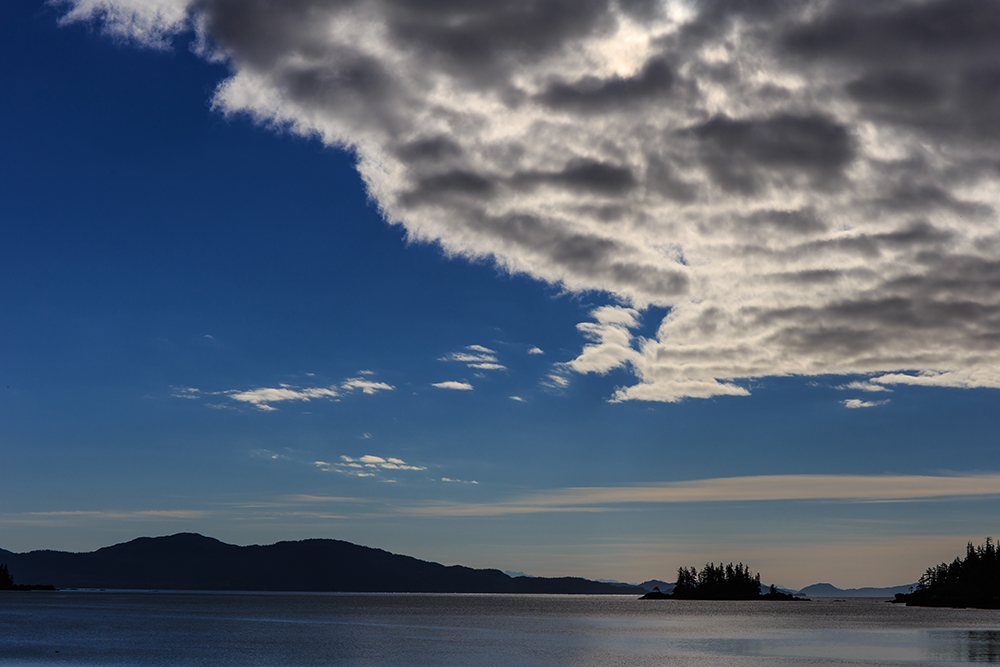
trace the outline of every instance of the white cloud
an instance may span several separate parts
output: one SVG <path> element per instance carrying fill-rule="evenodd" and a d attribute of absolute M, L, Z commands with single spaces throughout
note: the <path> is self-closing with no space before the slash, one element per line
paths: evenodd
<path fill-rule="evenodd" d="M 472 480 L 467 481 L 463 480 L 447 478 L 442 476 L 441 481 L 446 483 L 450 483 L 469 484 L 478 485 L 478 481 Z"/>
<path fill-rule="evenodd" d="M 869 381 L 865 382 L 859 381 L 854 381 L 847 384 L 835 387 L 836 389 L 843 390 L 852 390 L 872 392 L 891 392 L 892 390 L 880 384 Z"/>
<path fill-rule="evenodd" d="M 368 395 L 373 395 L 381 391 L 390 391 L 396 388 L 392 385 L 382 382 L 378 382 L 360 377 L 346 379 L 341 384 L 324 387 L 300 387 L 282 382 L 278 387 L 264 387 L 248 390 L 230 390 L 218 392 L 205 392 L 192 388 L 174 388 L 172 396 L 182 398 L 197 398 L 203 395 L 223 395 L 236 402 L 249 404 L 262 411 L 273 411 L 278 409 L 271 404 L 285 402 L 305 402 L 315 399 L 330 399 L 339 400 L 345 393 L 349 394 L 356 390 Z M 223 405 L 209 405 L 209 407 L 220 408 L 227 407 Z M 315 374 L 307 373 L 310 377 Z"/>
<path fill-rule="evenodd" d="M 60 5 L 71 5 L 72 9 L 62 18 L 62 24 L 99 18 L 103 23 L 105 32 L 119 39 L 129 40 L 150 48 L 163 49 L 168 48 L 171 38 L 189 26 L 187 16 L 190 3 L 186 0 L 74 0 L 70 2 L 59 2 Z"/>
<path fill-rule="evenodd" d="M 629 308 L 599 309 L 581 329 L 590 341 L 568 367 L 579 373 L 632 372 L 636 381 L 616 392 L 614 400 L 674 401 L 689 397 L 746 396 L 749 379 L 770 376 L 862 375 L 879 384 L 1000 388 L 1000 235 L 997 224 L 1000 105 L 990 77 L 998 57 L 997 36 L 983 27 L 1000 23 L 1000 1 L 984 0 L 970 13 L 965 4 L 940 0 L 859 3 L 848 0 L 806 0 L 794 3 L 679 2 L 490 2 L 470 10 L 459 3 L 412 4 L 390 1 L 264 3 L 179 0 L 70 0 L 65 22 L 94 20 L 115 36 L 158 47 L 181 31 L 197 31 L 201 54 L 226 62 L 232 75 L 216 89 L 213 108 L 352 150 L 369 191 L 391 223 L 402 224 L 412 240 L 437 242 L 452 255 L 491 259 L 500 267 L 579 292 L 601 290 Z M 649 338 L 634 335 L 640 312 L 651 304 L 669 309 Z M 470 354 L 494 354 L 484 346 L 469 346 Z M 925 25 L 943 26 L 927 40 Z M 247 402 L 267 406 L 247 392 Z"/>
<path fill-rule="evenodd" d="M 483 370 L 507 370 L 506 366 L 498 362 L 495 351 L 480 345 L 472 345 L 465 347 L 466 351 L 454 352 L 441 358 L 440 361 L 449 361 L 463 363 L 472 368 Z"/>
<path fill-rule="evenodd" d="M 847 399 L 841 402 L 846 408 L 853 409 L 867 408 L 876 407 L 888 403 L 888 400 L 876 401 L 864 401 L 863 399 Z"/>
<path fill-rule="evenodd" d="M 443 389 L 456 390 L 470 391 L 475 388 L 467 382 L 459 381 L 444 381 L 437 383 L 433 383 L 432 386 Z"/>
<path fill-rule="evenodd" d="M 361 389 L 363 393 L 372 395 L 380 391 L 390 391 L 395 389 L 395 387 L 383 382 L 376 382 L 364 379 L 360 378 L 352 378 L 347 380 L 342 383 L 341 388 L 350 391 L 356 389 Z"/>
<path fill-rule="evenodd" d="M 506 370 L 506 366 L 498 363 L 484 362 L 479 363 L 472 363 L 468 364 L 469 367 L 484 370 Z"/>
<path fill-rule="evenodd" d="M 366 478 L 380 478 L 381 473 L 385 471 L 420 471 L 427 470 L 426 466 L 411 465 L 401 459 L 393 457 L 382 457 L 370 454 L 355 458 L 341 455 L 339 463 L 329 463 L 318 461 L 314 464 L 325 472 L 339 472 L 350 476 Z M 382 480 L 386 481 L 396 481 L 394 480 Z"/>
<path fill-rule="evenodd" d="M 509 396 L 509 399 L 518 402 L 525 402 L 525 399 L 519 396 L 513 395 Z"/>
<path fill-rule="evenodd" d="M 987 367 L 954 371 L 938 371 L 928 370 L 913 374 L 899 373 L 887 374 L 872 378 L 872 382 L 883 384 L 902 384 L 933 387 L 971 388 L 985 386 L 991 386 L 992 369 Z"/>
<path fill-rule="evenodd" d="M 543 350 L 538 347 L 533 347 L 529 349 L 527 353 L 530 355 L 543 355 L 545 354 Z"/>
<path fill-rule="evenodd" d="M 553 390 L 560 391 L 568 387 L 570 383 L 569 379 L 565 375 L 558 373 L 551 373 L 541 381 L 541 385 Z"/>
<path fill-rule="evenodd" d="M 232 390 L 225 392 L 232 400 L 251 404 L 260 410 L 269 411 L 275 410 L 271 403 L 287 401 L 308 401 L 315 398 L 335 398 L 340 395 L 335 387 L 319 388 L 300 388 L 289 385 L 283 384 L 278 387 L 240 391 Z"/>
<path fill-rule="evenodd" d="M 199 389 L 191 387 L 174 387 L 172 390 L 171 396 L 176 398 L 195 399 L 200 398 L 201 393 Z"/>

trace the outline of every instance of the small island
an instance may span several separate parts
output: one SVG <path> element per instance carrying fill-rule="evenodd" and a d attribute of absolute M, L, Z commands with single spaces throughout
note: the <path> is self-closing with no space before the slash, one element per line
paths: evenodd
<path fill-rule="evenodd" d="M 57 590 L 53 585 L 33 585 L 15 584 L 6 564 L 0 564 L 0 591 L 18 591 L 47 590 L 52 591 Z"/>
<path fill-rule="evenodd" d="M 927 570 L 911 593 L 897 593 L 893 602 L 904 603 L 909 606 L 996 609 L 1000 609 L 1000 551 L 991 538 L 987 537 L 983 545 L 978 546 L 968 543 L 965 559 L 958 557 L 951 563 L 942 563 Z"/>
<path fill-rule="evenodd" d="M 678 599 L 683 600 L 807 600 L 780 591 L 772 584 L 767 594 L 761 594 L 760 574 L 752 575 L 748 566 L 741 563 L 735 565 L 731 562 L 727 565 L 708 563 L 700 572 L 694 567 L 682 567 L 678 569 L 677 580 L 672 593 L 664 593 L 657 587 L 639 599 L 644 600 Z"/>

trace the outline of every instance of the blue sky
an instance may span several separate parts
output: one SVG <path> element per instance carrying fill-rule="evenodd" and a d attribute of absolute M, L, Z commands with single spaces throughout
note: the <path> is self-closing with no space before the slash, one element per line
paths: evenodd
<path fill-rule="evenodd" d="M 595 1 L 590 24 L 552 2 L 552 35 L 466 9 L 421 8 L 419 3 L 309 3 L 333 38 L 279 6 L 254 17 L 227 3 L 123 2 L 13 3 L 0 7 L 0 225 L 0 311 L 0 450 L 0 547 L 83 551 L 140 536 L 195 530 L 239 545 L 328 536 L 451 564 L 619 580 L 670 579 L 678 566 L 723 559 L 747 561 L 768 580 L 797 588 L 821 580 L 844 586 L 905 584 L 996 528 L 1000 365 L 996 308 L 998 144 L 989 116 L 997 104 L 992 1 L 974 23 L 940 3 L 888 3 L 878 11 L 834 3 L 825 16 L 743 15 L 725 3 L 667 3 L 612 11 Z M 950 62 L 960 81 L 894 62 L 863 36 L 878 27 L 906 48 L 914 20 L 945 25 L 956 43 L 924 41 L 920 58 Z M 432 12 L 458 11 L 489 47 L 455 56 L 460 35 L 440 35 Z M 352 22 L 374 18 L 370 40 L 352 41 Z M 784 34 L 781 50 L 761 36 L 767 25 Z M 653 156 L 646 132 L 667 147 Z"/>

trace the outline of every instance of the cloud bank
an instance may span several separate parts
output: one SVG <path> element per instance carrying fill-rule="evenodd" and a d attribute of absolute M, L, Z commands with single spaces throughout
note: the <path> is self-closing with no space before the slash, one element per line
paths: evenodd
<path fill-rule="evenodd" d="M 662 504 L 708 502 L 809 501 L 864 502 L 909 502 L 951 498 L 989 497 L 1000 495 L 1000 475 L 993 474 L 943 476 L 917 475 L 782 475 L 717 478 L 642 486 L 566 488 L 535 494 L 506 502 L 465 504 L 451 503 L 410 508 L 409 513 L 434 516 L 490 516 L 555 512 L 599 512 L 615 510 L 629 504 Z"/>
<path fill-rule="evenodd" d="M 213 107 L 356 151 L 360 173 L 387 220 L 404 226 L 412 239 L 436 242 L 455 255 L 493 259 L 500 267 L 579 291 L 598 290 L 618 297 L 623 307 L 598 311 L 584 330 L 592 341 L 570 367 L 582 373 L 628 367 L 636 377 L 614 399 L 663 401 L 748 393 L 741 380 L 778 375 L 870 375 L 875 383 L 1000 388 L 1000 236 L 996 209 L 1000 184 L 1000 0 L 763 1 L 721 0 L 299 0 L 281 3 L 228 0 L 69 0 L 64 21 L 96 21 L 117 37 L 160 48 L 178 34 L 193 31 L 200 54 L 228 63 L 233 73 L 215 91 Z M 633 325 L 650 304 L 669 308 L 653 338 L 636 338 Z"/>

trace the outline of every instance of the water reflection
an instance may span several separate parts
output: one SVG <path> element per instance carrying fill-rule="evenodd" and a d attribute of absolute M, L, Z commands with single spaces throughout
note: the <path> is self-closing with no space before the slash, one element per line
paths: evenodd
<path fill-rule="evenodd" d="M 928 654 L 931 659 L 950 662 L 963 663 L 1000 663 L 1000 630 L 937 630 L 928 632 L 929 644 Z"/>

